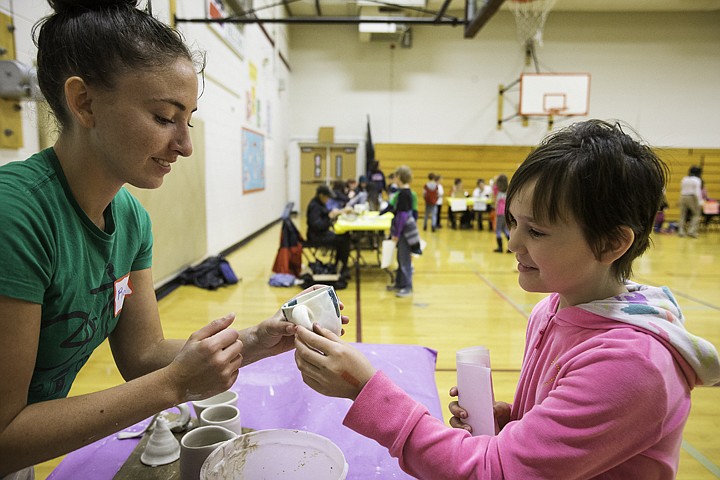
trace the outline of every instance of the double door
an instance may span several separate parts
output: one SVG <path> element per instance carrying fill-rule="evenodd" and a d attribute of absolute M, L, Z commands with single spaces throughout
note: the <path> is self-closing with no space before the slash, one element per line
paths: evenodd
<path fill-rule="evenodd" d="M 318 185 L 323 184 L 328 185 L 331 189 L 335 181 L 346 181 L 357 176 L 357 144 L 300 144 L 301 153 L 300 160 L 300 200 L 301 204 L 298 211 L 304 214 L 308 204 L 314 196 Z"/>

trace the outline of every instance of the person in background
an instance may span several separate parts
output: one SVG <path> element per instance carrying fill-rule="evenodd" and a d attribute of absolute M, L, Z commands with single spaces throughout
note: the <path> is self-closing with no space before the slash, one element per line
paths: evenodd
<path fill-rule="evenodd" d="M 32 31 L 37 49 L 37 75 L 40 87 L 57 121 L 59 136 L 54 145 L 23 160 L 0 166 L 0 383 L 0 477 L 16 479 L 34 478 L 33 465 L 68 453 L 180 403 L 207 398 L 232 387 L 241 366 L 293 348 L 295 327 L 284 320 L 279 311 L 255 326 L 239 331 L 231 328 L 234 312 L 212 321 L 184 339 L 166 339 L 163 334 L 151 270 L 153 239 L 149 214 L 123 185 L 146 189 L 159 188 L 180 158 L 192 155 L 190 131 L 198 97 L 198 73 L 204 69 L 202 54 L 188 50 L 179 33 L 138 8 L 136 0 L 51 0 L 53 13 L 38 22 Z M 92 353 L 107 338 L 116 364 L 126 383 L 81 396 L 67 397 L 74 380 Z"/>
<path fill-rule="evenodd" d="M 666 198 L 665 193 L 664 193 L 655 218 L 653 232 L 660 233 L 664 232 L 663 227 L 665 220 L 665 211 L 668 207 L 667 199 Z"/>
<path fill-rule="evenodd" d="M 691 166 L 688 172 L 688 175 L 682 178 L 680 184 L 680 217 L 678 233 L 679 237 L 685 237 L 687 227 L 687 235 L 692 238 L 697 238 L 699 224 L 702 206 L 702 183 L 701 179 L 702 169 L 697 166 Z M 689 222 L 689 228 L 685 225 Z"/>
<path fill-rule="evenodd" d="M 353 212 L 349 205 L 341 209 L 328 207 L 328 203 L 332 199 L 334 194 L 327 185 L 321 184 L 316 189 L 316 195 L 312 198 L 307 207 L 306 216 L 307 225 L 306 236 L 308 242 L 315 245 L 322 245 L 332 247 L 336 251 L 335 262 L 336 271 L 344 277 L 349 277 L 348 263 L 350 248 L 350 237 L 346 234 L 338 235 L 332 229 L 333 224 L 341 214 Z"/>
<path fill-rule="evenodd" d="M 382 200 L 383 193 L 387 190 L 386 179 L 384 174 L 380 167 L 380 162 L 376 159 L 371 162 L 369 170 L 367 173 L 368 189 L 380 196 L 378 203 Z"/>
<path fill-rule="evenodd" d="M 465 193 L 462 182 L 462 178 L 455 178 L 453 185 L 450 195 L 451 198 L 465 198 Z M 452 209 L 452 202 L 448 202 L 448 216 L 450 221 L 450 225 L 452 229 L 457 229 L 458 226 L 455 214 Z"/>
<path fill-rule="evenodd" d="M 409 167 L 402 166 L 395 172 L 400 183 L 400 188 L 395 196 L 390 199 L 390 207 L 394 214 L 391 227 L 391 239 L 397 244 L 397 253 L 398 269 L 395 279 L 394 285 L 387 287 L 395 292 L 397 297 L 406 297 L 411 296 L 413 291 L 412 274 L 412 253 L 421 254 L 419 245 L 420 239 L 416 222 L 417 216 L 417 194 L 409 188 L 412 180 L 412 173 Z"/>
<path fill-rule="evenodd" d="M 502 235 L 504 234 L 509 243 L 510 240 L 510 234 L 506 220 L 506 194 L 508 187 L 508 177 L 504 174 L 500 174 L 496 179 L 494 184 L 496 189 L 496 194 L 494 202 L 496 215 L 495 218 L 495 227 L 497 247 L 493 252 L 502 253 L 503 251 L 503 244 Z M 506 252 L 511 253 L 510 248 Z"/>
<path fill-rule="evenodd" d="M 484 179 L 478 179 L 476 183 L 476 187 L 473 191 L 472 196 L 473 198 L 485 204 L 485 210 L 478 210 L 474 213 L 476 213 L 477 222 L 478 226 L 478 230 L 483 231 L 483 213 L 486 212 L 492 199 L 492 189 L 490 186 L 486 185 Z"/>
<path fill-rule="evenodd" d="M 691 407 L 691 390 L 696 386 L 720 383 L 720 360 L 713 344 L 687 331 L 679 305 L 668 288 L 631 283 L 632 264 L 650 245 L 649 237 L 667 177 L 667 167 L 652 150 L 623 132 L 620 126 L 593 119 L 552 133 L 531 153 L 514 174 L 507 195 L 507 214 L 512 230 L 510 247 L 516 255 L 520 286 L 526 291 L 550 294 L 535 306 L 528 321 L 522 369 L 512 404 L 496 401 L 493 412 L 500 430 L 496 436 L 471 435 L 471 427 L 463 421 L 469 413 L 456 402 L 450 403 L 450 429 L 373 366 L 361 352 L 317 324 L 297 330 L 295 360 L 306 384 L 322 394 L 354 400 L 342 424 L 386 447 L 407 473 L 418 479 L 578 479 L 601 478 L 670 480 L 676 478 L 684 429 Z M 604 185 L 608 177 L 613 179 L 612 188 L 587 188 Z M 450 396 L 457 396 L 457 387 L 451 387 Z"/>
<path fill-rule="evenodd" d="M 359 204 L 369 203 L 368 181 L 366 176 L 360 176 L 358 179 L 358 184 L 355 190 L 355 194 L 351 197 L 346 206 L 350 207 L 354 207 L 354 205 Z"/>
<path fill-rule="evenodd" d="M 399 187 L 396 180 L 396 174 L 393 172 L 388 175 L 388 185 L 387 189 L 388 195 L 388 199 L 395 193 L 396 193 L 399 188 Z"/>
<path fill-rule="evenodd" d="M 329 200 L 327 205 L 330 210 L 337 209 L 343 209 L 349 200 L 347 193 L 347 188 L 345 183 L 341 180 L 337 180 L 333 182 L 332 192 L 334 196 Z"/>
<path fill-rule="evenodd" d="M 425 209 L 423 226 L 423 230 L 426 231 L 427 227 L 428 219 L 430 219 L 431 229 L 434 233 L 436 229 L 434 224 L 436 215 L 437 203 L 439 196 L 439 190 L 435 174 L 431 172 L 428 175 L 428 180 L 423 187 L 423 197 L 425 201 Z"/>
<path fill-rule="evenodd" d="M 440 174 L 436 174 L 435 181 L 437 185 L 438 193 L 438 197 L 436 205 L 434 220 L 434 226 L 436 230 L 442 228 L 441 217 L 441 213 L 444 195 L 444 188 L 442 184 L 442 177 Z"/>
<path fill-rule="evenodd" d="M 358 190 L 358 183 L 356 179 L 354 178 L 349 178 L 346 182 L 346 190 L 349 201 L 351 199 L 357 194 Z"/>

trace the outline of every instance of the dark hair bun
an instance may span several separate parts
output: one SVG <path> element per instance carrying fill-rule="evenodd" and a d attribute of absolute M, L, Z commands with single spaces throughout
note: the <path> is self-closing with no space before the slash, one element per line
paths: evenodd
<path fill-rule="evenodd" d="M 68 12 L 82 10 L 95 10 L 118 6 L 128 6 L 136 8 L 140 0 L 48 0 L 48 2 L 53 9 L 58 13 Z"/>

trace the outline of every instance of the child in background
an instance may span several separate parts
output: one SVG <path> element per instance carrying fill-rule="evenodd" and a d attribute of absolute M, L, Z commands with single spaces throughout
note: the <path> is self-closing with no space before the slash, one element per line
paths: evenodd
<path fill-rule="evenodd" d="M 665 214 L 664 210 L 668 208 L 668 204 L 665 196 L 663 193 L 663 197 L 655 218 L 654 227 L 654 232 L 659 233 L 664 233 L 663 226 L 665 220 Z"/>
<path fill-rule="evenodd" d="M 451 189 L 450 198 L 465 198 L 465 193 L 462 182 L 462 178 L 456 178 Z M 455 213 L 452 209 L 452 201 L 448 205 L 448 216 L 450 223 L 451 229 L 457 229 L 457 221 L 455 215 Z"/>
<path fill-rule="evenodd" d="M 395 290 L 397 297 L 407 297 L 412 295 L 413 286 L 412 281 L 412 253 L 420 253 L 419 245 L 420 239 L 416 221 L 417 217 L 417 194 L 411 190 L 412 173 L 409 167 L 401 165 L 396 172 L 400 187 L 396 195 L 390 199 L 390 206 L 394 213 L 391 229 L 391 239 L 397 243 L 397 253 L 398 269 L 395 279 L 395 283 L 388 289 Z"/>
<path fill-rule="evenodd" d="M 480 205 L 484 205 L 485 210 L 478 209 L 475 213 L 477 218 L 478 230 L 483 231 L 483 213 L 487 211 L 492 195 L 492 187 L 486 184 L 483 178 L 477 180 L 475 189 L 473 190 L 472 197 L 477 201 L 483 202 Z M 490 221 L 488 221 L 488 227 L 491 231 L 492 229 Z"/>
<path fill-rule="evenodd" d="M 395 173 L 393 172 L 388 175 L 388 184 L 387 188 L 388 198 L 394 194 L 396 193 L 399 188 L 395 177 L 396 177 Z"/>
<path fill-rule="evenodd" d="M 502 173 L 497 178 L 494 184 L 495 194 L 495 226 L 497 246 L 494 252 L 503 253 L 503 246 L 502 235 L 504 234 L 509 244 L 510 238 L 510 233 L 506 221 L 505 213 L 506 207 L 506 194 L 508 187 L 508 177 Z M 511 253 L 510 248 L 506 252 Z"/>
<path fill-rule="evenodd" d="M 431 172 L 428 175 L 428 181 L 423 188 L 423 195 L 425 202 L 425 209 L 423 227 L 423 231 L 427 230 L 428 217 L 430 220 L 432 232 L 436 230 L 434 222 L 435 220 L 438 197 L 439 197 L 438 185 L 435 179 L 435 174 Z"/>
<path fill-rule="evenodd" d="M 386 446 L 407 473 L 421 479 L 584 479 L 589 478 L 674 479 L 678 468 L 683 429 L 690 412 L 692 387 L 720 383 L 720 363 L 715 346 L 685 330 L 682 312 L 668 289 L 630 283 L 633 261 L 645 252 L 666 181 L 667 167 L 650 148 L 634 140 L 617 125 L 591 119 L 551 134 L 532 152 L 515 173 L 507 193 L 506 212 L 512 232 L 509 245 L 518 260 L 519 284 L 525 291 L 551 293 L 535 306 L 529 320 L 523 364 L 513 403 L 496 402 L 494 412 L 500 428 L 498 436 L 471 436 L 463 420 L 468 414 L 454 401 L 450 406 L 452 428 L 448 428 L 373 366 L 361 353 L 329 331 L 314 324 L 313 331 L 300 328 L 296 335 L 296 361 L 306 383 L 320 393 L 355 400 L 344 420 L 344 425 Z"/>
<path fill-rule="evenodd" d="M 435 181 L 437 185 L 438 193 L 438 197 L 436 205 L 435 213 L 434 218 L 434 228 L 438 229 L 442 228 L 441 219 L 441 213 L 443 201 L 444 193 L 444 188 L 442 184 L 442 176 L 436 173 L 435 177 Z"/>
<path fill-rule="evenodd" d="M 356 196 L 358 192 L 358 184 L 357 180 L 353 178 L 349 178 L 346 182 L 346 189 L 347 195 L 349 200 Z"/>

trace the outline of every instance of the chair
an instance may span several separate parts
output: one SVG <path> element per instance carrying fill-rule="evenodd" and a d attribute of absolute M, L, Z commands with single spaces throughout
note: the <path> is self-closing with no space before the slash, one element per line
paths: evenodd
<path fill-rule="evenodd" d="M 284 208 L 281 218 L 282 220 L 289 219 L 291 216 L 294 205 L 294 202 L 288 202 Z"/>
<path fill-rule="evenodd" d="M 703 219 L 700 226 L 703 230 L 712 230 L 716 227 L 720 230 L 720 203 L 716 200 L 706 200 L 703 205 Z"/>
<path fill-rule="evenodd" d="M 309 264 L 315 262 L 320 262 L 326 264 L 334 264 L 336 252 L 334 247 L 325 243 L 312 242 L 308 240 L 304 240 L 301 242 L 303 255 Z"/>

